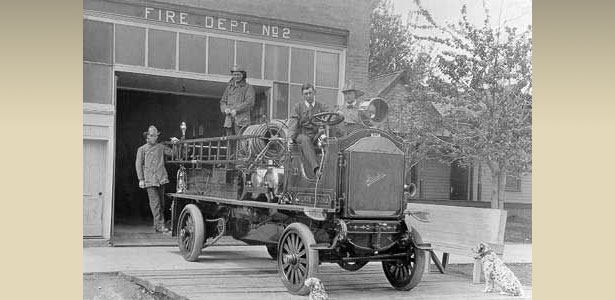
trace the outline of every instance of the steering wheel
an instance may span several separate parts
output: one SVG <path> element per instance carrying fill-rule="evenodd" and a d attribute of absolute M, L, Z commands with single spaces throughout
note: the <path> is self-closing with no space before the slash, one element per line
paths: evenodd
<path fill-rule="evenodd" d="M 333 126 L 338 124 L 344 121 L 344 116 L 336 112 L 322 112 L 314 115 L 310 118 L 309 122 L 314 125 L 317 126 Z"/>

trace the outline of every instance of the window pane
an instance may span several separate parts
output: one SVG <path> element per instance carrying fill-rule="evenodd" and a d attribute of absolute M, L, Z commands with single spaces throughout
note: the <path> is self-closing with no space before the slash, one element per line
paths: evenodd
<path fill-rule="evenodd" d="M 131 26 L 121 25 L 116 25 L 115 42 L 115 48 L 116 62 L 121 64 L 136 65 L 143 66 L 145 59 L 145 29 Z"/>
<path fill-rule="evenodd" d="M 148 66 L 150 67 L 166 69 L 175 69 L 176 51 L 176 33 L 167 31 L 155 30 L 149 30 L 148 41 Z"/>
<path fill-rule="evenodd" d="M 288 84 L 283 83 L 279 83 L 275 82 L 273 88 L 273 106 L 272 104 L 273 112 L 273 119 L 288 119 L 288 109 L 289 111 L 288 105 L 289 103 L 288 98 L 288 94 L 289 88 Z"/>
<path fill-rule="evenodd" d="M 322 52 L 317 52 L 316 79 L 316 85 L 320 86 L 332 87 L 337 88 L 338 86 L 339 70 L 339 56 L 338 54 Z"/>
<path fill-rule="evenodd" d="M 98 62 L 112 64 L 112 52 L 113 30 L 113 25 L 110 23 L 99 22 L 97 21 L 83 20 L 83 60 L 86 61 Z"/>
<path fill-rule="evenodd" d="M 229 75 L 234 59 L 234 44 L 233 40 L 218 38 L 210 37 L 209 42 L 209 49 L 208 53 L 209 55 L 209 70 L 208 70 L 210 74 L 218 74 Z"/>
<path fill-rule="evenodd" d="M 112 104 L 112 67 L 106 65 L 83 63 L 83 102 L 106 104 Z"/>
<path fill-rule="evenodd" d="M 327 105 L 330 110 L 331 110 L 335 107 L 334 106 L 338 104 L 338 91 L 337 89 L 333 89 L 317 88 L 316 99 L 318 101 Z"/>
<path fill-rule="evenodd" d="M 265 45 L 265 79 L 272 80 L 288 82 L 288 65 L 289 47 L 278 46 L 270 45 Z"/>
<path fill-rule="evenodd" d="M 301 92 L 301 85 L 290 84 L 290 88 L 289 105 L 289 110 L 293 109 L 297 103 L 302 102 L 304 101 Z"/>
<path fill-rule="evenodd" d="M 180 33 L 179 38 L 179 70 L 200 73 L 205 73 L 206 37 L 202 36 Z"/>
<path fill-rule="evenodd" d="M 313 62 L 314 64 L 314 51 L 294 48 L 292 48 L 291 57 L 291 82 L 303 84 L 304 83 L 313 83 L 314 69 Z M 291 98 L 293 96 L 291 93 Z"/>
<path fill-rule="evenodd" d="M 246 70 L 248 77 L 262 79 L 261 73 L 262 55 L 262 44 L 258 43 L 239 41 L 237 41 L 237 64 L 241 65 Z"/>

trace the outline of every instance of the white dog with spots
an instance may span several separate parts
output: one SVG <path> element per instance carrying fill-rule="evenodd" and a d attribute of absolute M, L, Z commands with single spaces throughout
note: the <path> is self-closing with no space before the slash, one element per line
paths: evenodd
<path fill-rule="evenodd" d="M 484 292 L 487 293 L 495 292 L 496 287 L 500 289 L 502 294 L 505 294 L 515 296 L 523 296 L 523 289 L 521 284 L 517 277 L 512 272 L 486 243 L 481 242 L 478 247 L 475 258 L 480 258 L 484 273 L 486 284 Z"/>

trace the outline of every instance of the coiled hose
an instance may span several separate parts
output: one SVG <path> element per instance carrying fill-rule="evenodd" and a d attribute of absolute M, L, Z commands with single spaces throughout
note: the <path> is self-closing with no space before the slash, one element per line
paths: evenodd
<path fill-rule="evenodd" d="M 263 155 L 259 159 L 272 160 L 278 160 L 285 152 L 285 148 L 288 131 L 287 120 L 273 120 L 267 123 L 248 126 L 242 133 L 242 135 L 250 136 L 257 136 L 256 138 L 242 139 L 239 144 L 239 150 L 250 160 L 256 159 L 259 155 Z M 262 153 L 265 148 L 268 149 Z"/>

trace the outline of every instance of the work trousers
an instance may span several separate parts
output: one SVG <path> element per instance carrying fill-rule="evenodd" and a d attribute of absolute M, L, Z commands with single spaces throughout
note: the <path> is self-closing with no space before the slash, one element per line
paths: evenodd
<path fill-rule="evenodd" d="M 301 150 L 302 155 L 307 163 L 310 171 L 314 171 L 319 165 L 316 158 L 316 154 L 314 148 L 314 139 L 311 137 L 302 133 L 301 133 L 296 136 L 296 141 L 299 146 Z"/>
<path fill-rule="evenodd" d="M 154 186 L 146 188 L 149 200 L 150 209 L 151 209 L 153 217 L 153 225 L 154 229 L 159 231 L 165 228 L 164 217 L 164 184 L 158 187 Z"/>

